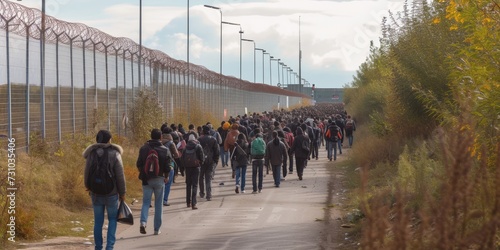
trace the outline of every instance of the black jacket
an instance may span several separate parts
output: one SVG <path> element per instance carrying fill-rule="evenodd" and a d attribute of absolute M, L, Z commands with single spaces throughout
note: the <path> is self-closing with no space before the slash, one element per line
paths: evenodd
<path fill-rule="evenodd" d="M 207 135 L 202 135 L 198 140 L 203 149 L 205 158 L 204 165 L 210 165 L 215 163 L 216 164 L 218 163 L 220 152 L 220 147 L 216 140 L 213 136 Z"/>
<path fill-rule="evenodd" d="M 310 138 L 303 134 L 302 128 L 301 130 L 297 129 L 297 135 L 294 139 L 293 146 L 292 144 L 291 150 L 290 148 L 291 153 L 295 153 L 295 157 L 298 158 L 308 158 L 309 155 L 309 151 L 307 151 L 302 148 L 302 144 L 304 140 L 308 140 L 306 141 L 310 142 Z"/>
<path fill-rule="evenodd" d="M 187 142 L 186 147 L 183 154 L 187 151 L 185 150 L 195 150 L 197 158 L 200 163 L 200 167 L 202 163 L 203 164 L 205 158 L 202 146 L 201 146 L 197 140 L 192 140 Z M 188 166 L 183 166 L 186 167 L 190 167 Z M 182 158 L 181 156 L 181 160 L 182 162 Z M 199 167 L 198 165 L 197 167 Z"/>

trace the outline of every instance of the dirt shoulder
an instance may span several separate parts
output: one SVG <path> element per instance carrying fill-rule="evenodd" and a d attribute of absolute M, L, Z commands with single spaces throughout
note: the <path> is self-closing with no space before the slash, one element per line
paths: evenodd
<path fill-rule="evenodd" d="M 346 218 L 346 216 L 349 212 L 348 208 L 349 191 L 346 184 L 347 180 L 347 172 L 349 168 L 347 167 L 350 150 L 345 148 L 342 155 L 338 155 L 337 161 L 330 161 L 325 164 L 330 173 L 330 179 L 328 185 L 328 194 L 326 202 L 327 209 L 325 209 L 324 218 L 325 233 L 323 239 L 323 243 L 324 249 L 359 249 L 358 233 L 354 225 L 349 222 Z"/>

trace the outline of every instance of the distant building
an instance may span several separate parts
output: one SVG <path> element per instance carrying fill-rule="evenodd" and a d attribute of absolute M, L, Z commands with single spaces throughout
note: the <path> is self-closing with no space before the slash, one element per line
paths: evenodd
<path fill-rule="evenodd" d="M 314 93 L 314 99 L 316 103 L 343 103 L 344 101 L 344 88 L 315 88 Z M 313 94 L 312 88 L 309 86 L 302 86 L 302 93 L 306 94 L 307 95 L 312 96 Z M 297 84 L 293 85 L 287 85 L 286 89 L 297 92 L 300 92 L 300 86 Z"/>

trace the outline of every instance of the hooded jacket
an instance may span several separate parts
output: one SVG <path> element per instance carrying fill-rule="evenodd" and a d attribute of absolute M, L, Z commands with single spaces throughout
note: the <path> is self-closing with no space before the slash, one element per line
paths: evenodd
<path fill-rule="evenodd" d="M 281 141 L 280 141 L 279 137 L 276 137 L 267 144 L 266 148 L 265 161 L 265 165 L 269 167 L 269 163 L 274 166 L 279 165 L 286 165 L 287 163 L 288 156 L 287 151 L 285 144 Z"/>
<path fill-rule="evenodd" d="M 186 145 L 185 152 L 188 150 L 195 150 L 196 156 L 200 164 L 200 165 L 196 167 L 200 167 L 202 163 L 203 164 L 205 156 L 204 155 L 203 149 L 199 142 L 196 140 L 189 140 Z M 183 166 L 186 167 L 191 167 L 189 166 Z M 181 158 L 182 160 L 182 155 Z"/>
<path fill-rule="evenodd" d="M 86 160 L 86 164 L 84 172 L 84 182 L 87 189 L 90 190 L 90 187 L 88 186 L 88 182 L 91 166 L 94 161 L 94 157 L 100 157 L 104 154 L 104 150 L 108 150 L 108 160 L 109 160 L 113 176 L 114 176 L 116 183 L 115 187 L 111 193 L 106 196 L 110 196 L 118 194 L 120 196 L 124 196 L 126 192 L 126 185 L 125 180 L 122 160 L 121 155 L 123 151 L 122 147 L 116 144 L 108 143 L 96 143 L 91 145 L 84 150 L 83 156 Z"/>
<path fill-rule="evenodd" d="M 302 128 L 298 127 L 296 130 L 296 136 L 294 139 L 293 146 L 292 144 L 291 150 L 290 148 L 291 153 L 295 153 L 296 158 L 308 158 L 309 152 L 305 150 L 302 148 L 302 144 L 304 140 L 310 141 L 308 136 L 306 135 L 304 135 Z"/>

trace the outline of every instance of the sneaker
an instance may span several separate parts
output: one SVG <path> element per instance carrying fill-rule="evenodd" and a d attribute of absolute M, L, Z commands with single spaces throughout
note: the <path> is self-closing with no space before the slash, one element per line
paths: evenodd
<path fill-rule="evenodd" d="M 140 226 L 140 233 L 142 234 L 146 234 L 146 232 L 145 227 L 147 226 Z"/>
<path fill-rule="evenodd" d="M 210 201 L 213 199 L 211 197 L 206 197 L 208 198 L 205 200 Z"/>
<path fill-rule="evenodd" d="M 196 205 L 193 205 L 192 208 L 192 210 L 194 210 L 198 209 Z"/>
<path fill-rule="evenodd" d="M 200 197 L 203 198 L 204 198 L 205 194 L 204 193 L 200 193 Z"/>
<path fill-rule="evenodd" d="M 191 203 L 187 203 L 187 206 L 188 208 L 191 207 Z"/>
<path fill-rule="evenodd" d="M 252 194 L 257 194 L 258 192 L 257 191 L 253 191 Z"/>
<path fill-rule="evenodd" d="M 163 206 L 169 206 L 171 205 L 166 202 L 163 202 Z"/>
<path fill-rule="evenodd" d="M 154 235 L 160 235 L 161 233 L 161 231 L 157 230 L 159 231 L 154 231 Z"/>
<path fill-rule="evenodd" d="M 236 186 L 235 191 L 235 193 L 239 193 L 239 188 L 240 187 Z"/>
<path fill-rule="evenodd" d="M 241 193 L 245 193 L 244 189 L 243 191 L 242 189 Z"/>
<path fill-rule="evenodd" d="M 262 189 L 259 189 L 258 193 L 261 193 Z"/>
<path fill-rule="evenodd" d="M 302 180 L 302 176 L 299 176 L 299 180 Z"/>

